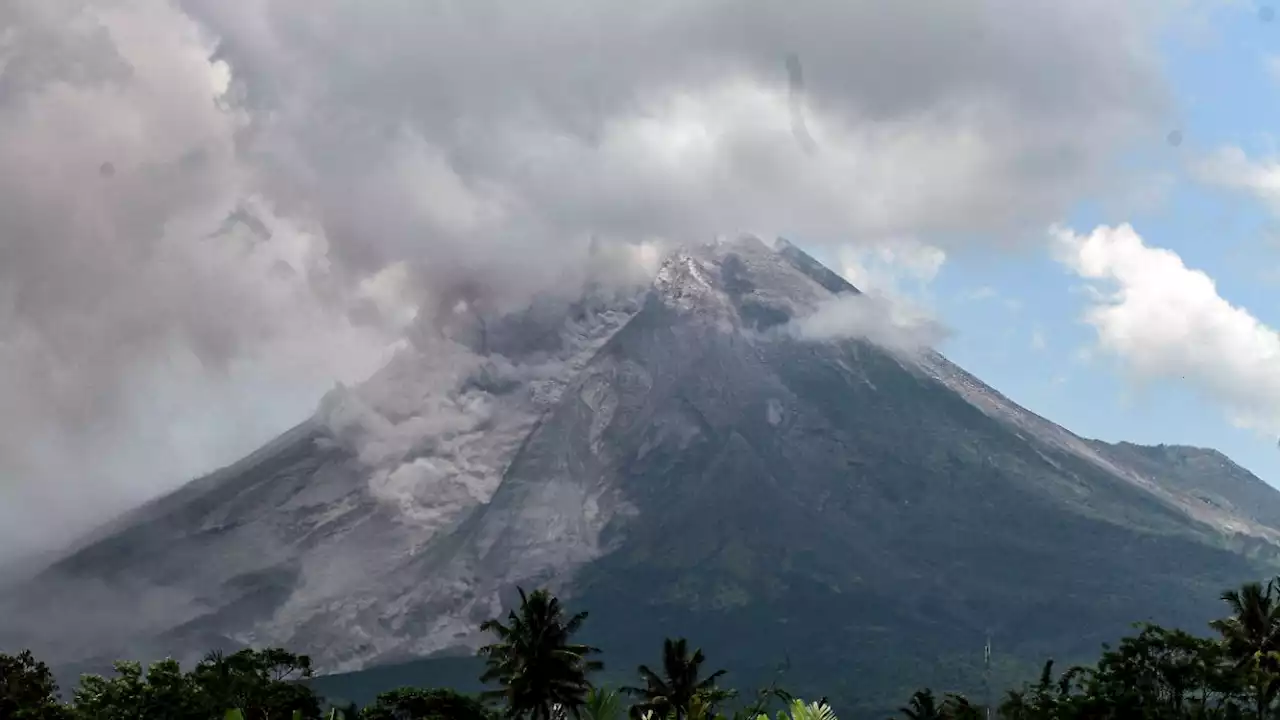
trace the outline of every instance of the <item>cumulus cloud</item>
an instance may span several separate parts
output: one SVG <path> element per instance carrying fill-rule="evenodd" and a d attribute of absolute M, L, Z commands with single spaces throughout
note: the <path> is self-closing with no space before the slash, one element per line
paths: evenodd
<path fill-rule="evenodd" d="M 1083 318 L 1097 331 L 1098 349 L 1118 359 L 1137 378 L 1166 378 L 1186 381 L 1224 409 L 1234 423 L 1273 435 L 1280 432 L 1280 334 L 1243 309 L 1220 297 L 1214 282 L 1206 273 L 1187 267 L 1179 256 L 1170 250 L 1149 246 L 1129 224 L 1112 227 L 1100 226 L 1084 236 L 1062 226 L 1052 229 L 1057 259 L 1077 275 L 1094 283 L 1091 304 Z"/>
<path fill-rule="evenodd" d="M 1151 40 L 1170 11 L 1149 0 L 1025 0 L 1012 10 L 973 0 L 942 4 L 685 0 L 515 3 L 486 0 L 370 3 L 340 0 L 8 0 L 0 9 L 0 321 L 0 548 L 39 546 L 215 464 L 229 461 L 308 411 L 326 386 L 368 375 L 412 326 L 428 326 L 460 300 L 494 310 L 518 306 L 539 290 L 576 287 L 589 274 L 631 279 L 636 242 L 651 247 L 743 231 L 857 245 L 906 236 L 944 251 L 961 238 L 1017 239 L 1084 193 L 1103 190 L 1114 152 L 1130 136 L 1157 128 L 1165 96 Z M 813 153 L 795 143 L 784 57 L 797 50 L 805 68 L 804 112 Z"/>

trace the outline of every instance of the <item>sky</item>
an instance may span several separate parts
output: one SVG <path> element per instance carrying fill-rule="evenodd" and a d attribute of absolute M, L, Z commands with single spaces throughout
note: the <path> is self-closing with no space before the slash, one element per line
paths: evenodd
<path fill-rule="evenodd" d="M 1052 230 L 1045 246 L 1001 255 L 962 249 L 940 254 L 925 247 L 895 259 L 876 249 L 845 255 L 845 274 L 894 284 L 897 292 L 931 308 L 952 331 L 940 347 L 951 358 L 1021 404 L 1083 436 L 1114 442 L 1181 444 L 1215 448 L 1275 486 L 1280 483 L 1280 293 L 1280 158 L 1275 133 L 1280 127 L 1280 29 L 1272 5 L 1242 3 L 1211 8 L 1203 25 L 1165 35 L 1160 44 L 1160 63 L 1174 102 L 1150 136 L 1132 139 L 1129 162 L 1150 174 L 1129 187 L 1142 200 L 1117 203 L 1105 194 L 1084 194 L 1064 214 L 1060 225 L 1075 237 L 1095 235 L 1091 257 L 1056 244 Z"/>
<path fill-rule="evenodd" d="M 1280 150 L 1271 135 L 1280 107 L 1280 25 L 1272 8 L 1246 0 L 961 0 L 944 3 L 831 0 L 546 0 L 535 6 L 492 0 L 10 0 L 0 5 L 0 551 L 0 560 L 53 548 L 114 514 L 241 456 L 310 414 L 335 383 L 356 384 L 401 352 L 432 361 L 426 342 L 459 303 L 489 311 L 517 307 L 543 292 L 572 292 L 588 280 L 634 283 L 661 249 L 743 233 L 792 239 L 863 287 L 946 328 L 943 352 L 1020 403 L 1086 437 L 1216 447 L 1272 483 L 1280 483 L 1280 320 L 1271 300 L 1280 277 Z"/>

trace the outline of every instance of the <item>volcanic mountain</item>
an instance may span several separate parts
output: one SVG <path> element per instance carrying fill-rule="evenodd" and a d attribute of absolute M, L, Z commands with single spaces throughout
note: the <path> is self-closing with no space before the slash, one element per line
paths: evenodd
<path fill-rule="evenodd" d="M 972 690 L 981 680 L 984 643 L 992 637 L 996 678 L 1020 674 L 1046 658 L 1088 656 L 1144 618 L 1198 629 L 1218 612 L 1219 591 L 1269 572 L 1280 557 L 1280 494 L 1221 455 L 1199 449 L 1114 445 L 1083 439 L 1022 408 L 910 337 L 870 299 L 792 245 L 746 240 L 683 250 L 666 259 L 651 286 L 633 294 L 592 290 L 572 302 L 550 300 L 495 318 L 460 312 L 438 333 L 421 337 L 366 383 L 326 395 L 316 415 L 238 463 L 200 479 L 104 527 L 4 600 L 9 626 L 0 643 L 30 645 L 63 668 L 125 655 L 195 657 L 211 649 L 279 644 L 311 655 L 323 671 L 352 671 L 426 656 L 467 654 L 482 640 L 475 628 L 510 605 L 516 586 L 549 585 L 574 609 L 590 610 L 589 634 L 619 670 L 652 660 L 664 636 L 686 635 L 745 684 L 789 658 L 788 686 L 880 707 L 922 683 Z"/>

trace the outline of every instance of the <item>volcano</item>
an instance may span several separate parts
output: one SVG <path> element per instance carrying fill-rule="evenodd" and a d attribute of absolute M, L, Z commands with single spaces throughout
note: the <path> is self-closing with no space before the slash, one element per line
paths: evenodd
<path fill-rule="evenodd" d="M 591 611 L 587 632 L 616 668 L 651 662 L 664 636 L 686 636 L 744 684 L 768 677 L 785 658 L 790 689 L 882 708 L 923 684 L 972 690 L 982 682 L 984 644 L 991 638 L 995 681 L 1030 675 L 1046 657 L 1087 657 L 1143 619 L 1198 629 L 1217 613 L 1220 590 L 1271 572 L 1280 557 L 1280 494 L 1210 449 L 1107 444 L 1082 438 L 1020 407 L 900 329 L 872 300 L 793 245 L 748 239 L 679 251 L 666 260 L 650 286 L 631 293 L 595 288 L 572 300 L 544 299 L 513 313 L 483 316 L 464 307 L 362 385 L 333 390 L 312 417 L 242 461 L 198 480 L 105 526 L 3 600 L 10 623 L 0 641 L 32 647 L 60 667 L 89 667 L 119 656 L 195 658 L 212 649 L 278 645 L 311 655 L 322 672 L 367 671 L 421 658 L 467 655 L 483 640 L 476 627 L 511 605 L 517 586 L 549 586 L 573 608 Z"/>

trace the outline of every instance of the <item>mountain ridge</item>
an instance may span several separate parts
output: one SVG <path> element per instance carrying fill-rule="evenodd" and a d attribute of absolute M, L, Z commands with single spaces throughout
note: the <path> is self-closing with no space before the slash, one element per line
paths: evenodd
<path fill-rule="evenodd" d="M 314 417 L 246 459 L 127 516 L 54 565 L 8 602 L 40 618 L 67 615 L 91 587 L 113 618 L 143 597 L 149 610 L 103 630 L 91 618 L 66 627 L 71 642 L 45 642 L 55 662 L 86 662 L 131 648 L 155 655 L 278 643 L 312 654 L 323 671 L 343 671 L 475 647 L 479 623 L 509 607 L 516 585 L 545 584 L 592 611 L 598 641 L 631 659 L 664 634 L 688 633 L 718 657 L 780 656 L 804 646 L 812 657 L 797 662 L 819 676 L 850 664 L 883 684 L 903 662 L 925 662 L 939 672 L 991 629 L 1017 658 L 1093 647 L 1159 598 L 1163 612 L 1180 623 L 1210 611 L 1219 590 L 1275 567 L 1280 495 L 1239 466 L 1223 467 L 1210 503 L 1194 492 L 1192 477 L 1204 463 L 1173 470 L 1177 458 L 1086 440 L 1025 409 L 930 349 L 872 343 L 863 337 L 865 315 L 851 314 L 846 338 L 807 338 L 803 321 L 820 310 L 854 310 L 863 294 L 795 246 L 748 240 L 681 250 L 665 262 L 648 290 L 548 304 L 504 322 L 457 316 L 362 386 L 330 392 Z M 853 617 L 831 631 L 822 618 Z"/>

